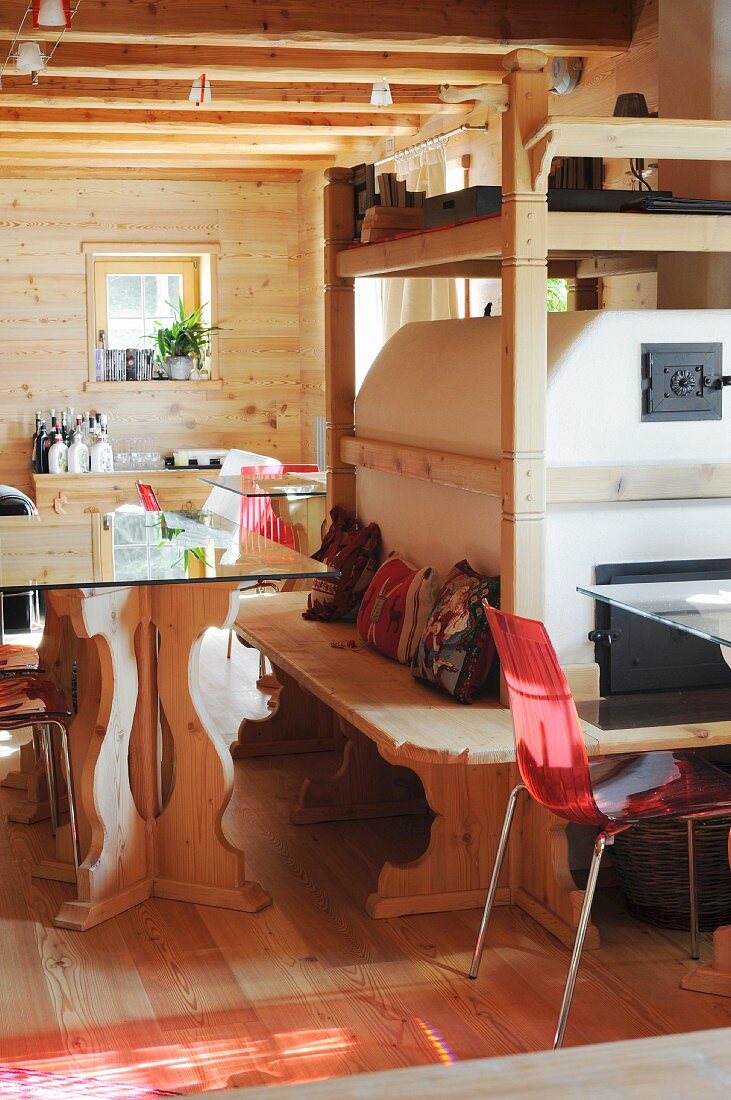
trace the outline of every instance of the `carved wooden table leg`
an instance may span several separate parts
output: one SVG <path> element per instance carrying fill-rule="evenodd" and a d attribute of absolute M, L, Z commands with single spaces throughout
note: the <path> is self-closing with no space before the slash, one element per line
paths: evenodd
<path fill-rule="evenodd" d="M 405 766 L 416 772 L 422 782 L 430 809 L 435 813 L 428 848 L 416 861 L 402 865 L 386 863 L 380 873 L 377 890 L 367 901 L 367 911 L 373 917 L 379 918 L 423 912 L 434 912 L 481 907 L 484 903 L 509 790 L 509 766 L 485 766 L 425 763 L 379 745 L 382 755 L 393 764 Z M 506 885 L 498 889 L 497 904 L 508 904 L 510 894 Z"/>
<path fill-rule="evenodd" d="M 731 925 L 716 928 L 713 937 L 713 955 L 710 963 L 700 965 L 681 981 L 682 988 L 731 998 Z M 731 864 L 731 832 L 729 838 L 729 860 Z"/>
<path fill-rule="evenodd" d="M 332 777 L 322 780 L 305 779 L 296 807 L 291 812 L 292 823 L 299 824 L 339 820 L 372 818 L 425 813 L 427 808 L 426 801 L 417 778 L 413 772 L 403 767 L 395 767 L 382 757 L 373 741 L 341 718 L 336 719 L 346 739 L 341 766 Z"/>
<path fill-rule="evenodd" d="M 78 874 L 78 899 L 64 904 L 54 922 L 61 927 L 88 929 L 146 899 L 151 894 L 152 884 L 145 841 L 145 824 L 135 806 L 130 785 L 128 760 L 131 730 L 138 689 L 137 667 L 134 642 L 137 625 L 143 616 L 144 589 L 130 588 L 76 594 L 71 618 L 78 637 L 84 641 L 80 659 L 79 712 L 72 723 L 69 736 L 82 858 Z"/>
<path fill-rule="evenodd" d="M 566 822 L 553 815 L 524 794 L 519 801 L 512 833 L 510 851 L 510 880 L 513 903 L 521 908 L 568 947 L 572 947 L 575 939 L 578 920 L 584 893 L 576 884 L 570 871 Z M 586 936 L 585 949 L 599 948 L 599 935 L 596 926 L 590 925 Z"/>
<path fill-rule="evenodd" d="M 333 711 L 314 696 L 301 688 L 295 680 L 282 670 L 273 665 L 271 674 L 261 686 L 272 693 L 268 702 L 270 713 L 261 719 L 244 719 L 239 729 L 238 741 L 230 748 L 234 759 L 261 756 L 333 750 L 342 747 L 343 739 L 337 727 Z"/>
<path fill-rule="evenodd" d="M 169 801 L 156 822 L 155 896 L 257 912 L 272 900 L 257 882 L 245 880 L 243 855 L 232 847 L 223 834 L 221 820 L 232 795 L 234 774 L 229 747 L 213 727 L 205 724 L 205 705 L 199 687 L 199 661 L 201 642 L 206 629 L 212 626 L 226 628 L 234 621 L 239 602 L 237 585 L 198 582 L 194 584 L 163 585 L 150 587 L 151 617 L 159 632 L 158 688 L 161 706 L 174 740 L 174 776 Z"/>

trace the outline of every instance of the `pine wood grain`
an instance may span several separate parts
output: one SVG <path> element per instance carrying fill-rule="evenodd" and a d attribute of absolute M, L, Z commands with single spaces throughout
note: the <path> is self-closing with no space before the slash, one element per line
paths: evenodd
<path fill-rule="evenodd" d="M 546 1049 L 552 1032 L 569 953 L 527 917 L 502 907 L 497 910 L 478 982 L 469 982 L 465 974 L 477 929 L 478 913 L 435 914 L 373 922 L 362 909 L 385 851 L 397 849 L 408 860 L 424 842 L 412 819 L 290 826 L 288 811 L 305 774 L 332 770 L 332 759 L 323 754 L 237 762 L 235 792 L 223 825 L 233 842 L 246 845 L 248 866 L 275 895 L 275 906 L 256 915 L 156 900 L 82 934 L 52 928 L 52 918 L 71 887 L 30 879 L 30 869 L 51 849 L 48 825 L 11 827 L 12 862 L 0 836 L 0 915 L 6 944 L 24 939 L 24 948 L 6 952 L 0 1007 L 4 1024 L 0 1045 L 3 1061 L 58 1072 L 99 1073 L 109 1079 L 179 1090 L 223 1088 L 233 1080 L 254 1087 L 295 1081 L 299 1096 L 347 1096 L 350 1089 L 389 1094 L 379 1080 L 355 1075 L 422 1065 L 426 1076 L 406 1091 L 445 1093 L 439 1063 L 444 1049 L 458 1062 L 446 1080 L 456 1096 L 461 1076 L 479 1068 L 477 1096 L 488 1095 L 493 1084 L 507 1090 L 516 1079 L 537 1096 L 548 1095 L 544 1072 L 569 1060 L 574 1087 L 596 1087 L 596 1056 L 612 1054 L 600 1077 L 620 1094 L 628 1078 L 642 1100 L 658 1095 L 639 1048 L 629 1048 L 629 1070 L 621 1070 L 613 1049 L 567 1051 L 534 1065 L 469 1060 Z M 584 958 L 568 1036 L 569 1044 L 609 1042 L 636 1036 L 731 1026 L 728 1001 L 678 989 L 679 977 L 690 970 L 686 936 L 640 924 L 600 897 L 596 914 L 604 946 Z M 256 714 L 257 654 L 236 646 L 231 663 L 225 660 L 226 633 L 213 633 L 204 643 L 201 666 L 213 716 L 224 737 L 232 737 L 243 707 Z M 718 1056 L 729 1047 L 723 1032 L 714 1033 L 702 1059 L 685 1060 L 699 1074 L 703 1065 L 719 1072 Z M 652 1061 L 661 1074 L 696 1039 L 672 1037 Z M 7 893 L 14 872 L 21 893 Z M 703 955 L 709 952 L 709 936 L 702 937 Z M 4 806 L 15 793 L 0 791 Z M 340 1077 L 328 1086 L 314 1079 Z"/>

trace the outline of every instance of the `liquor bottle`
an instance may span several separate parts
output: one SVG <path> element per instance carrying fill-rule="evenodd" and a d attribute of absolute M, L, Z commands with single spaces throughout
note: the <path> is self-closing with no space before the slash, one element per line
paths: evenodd
<path fill-rule="evenodd" d="M 96 441 L 96 437 L 94 427 L 94 414 L 90 411 L 86 414 L 87 418 L 86 443 L 91 453 L 91 450 Z"/>
<path fill-rule="evenodd" d="M 61 434 L 63 442 L 68 445 L 68 441 L 69 427 L 67 420 L 67 411 L 64 409 L 61 415 Z"/>
<path fill-rule="evenodd" d="M 90 456 L 89 449 L 84 439 L 83 420 L 81 416 L 76 416 L 76 427 L 72 437 L 72 442 L 69 448 L 68 455 L 68 472 L 72 474 L 79 474 L 89 472 L 90 466 Z"/>
<path fill-rule="evenodd" d="M 34 472 L 41 472 L 36 469 L 36 451 L 37 441 L 40 430 L 40 426 L 42 418 L 42 414 L 40 410 L 35 413 L 35 429 L 32 437 L 31 450 L 31 467 Z"/>
<path fill-rule="evenodd" d="M 62 437 L 60 429 L 60 425 L 57 425 L 53 443 L 48 451 L 48 472 L 51 474 L 65 474 L 68 470 L 68 448 Z"/>
<path fill-rule="evenodd" d="M 99 428 L 97 439 L 91 449 L 90 455 L 91 471 L 95 473 L 112 473 L 114 467 L 112 449 L 104 433 Z"/>
<path fill-rule="evenodd" d="M 44 472 L 44 459 L 47 448 L 45 444 L 48 438 L 46 430 L 45 421 L 41 415 L 39 426 L 35 438 L 33 468 L 38 475 Z"/>

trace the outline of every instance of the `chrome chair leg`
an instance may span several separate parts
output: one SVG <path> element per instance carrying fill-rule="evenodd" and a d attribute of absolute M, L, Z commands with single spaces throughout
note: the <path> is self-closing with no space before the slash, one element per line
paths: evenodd
<path fill-rule="evenodd" d="M 58 830 L 60 810 L 58 787 L 58 779 L 54 747 L 50 724 L 45 724 L 42 728 L 42 735 L 46 768 L 46 774 L 51 820 L 51 834 L 55 837 Z"/>
<path fill-rule="evenodd" d="M 509 798 L 488 891 L 479 932 L 469 972 L 469 976 L 472 980 L 477 978 L 489 921 L 505 854 L 514 817 L 517 799 L 521 792 L 527 789 L 524 784 L 518 784 L 511 792 Z"/>
<path fill-rule="evenodd" d="M 585 937 L 588 927 L 594 894 L 602 857 L 606 846 L 614 840 L 601 832 L 596 841 L 583 901 L 573 950 L 552 1049 L 557 1049 L 562 1046 L 580 963 Z"/>
<path fill-rule="evenodd" d="M 696 861 L 695 830 L 695 822 L 688 818 L 686 822 L 687 828 L 689 880 L 690 916 L 691 958 L 698 961 L 700 957 L 699 944 L 699 918 Z"/>
<path fill-rule="evenodd" d="M 75 800 L 71 759 L 68 740 L 68 732 L 66 726 L 60 722 L 56 724 L 60 734 L 63 759 L 66 776 L 69 813 L 69 820 L 75 869 L 78 871 L 81 862 Z"/>

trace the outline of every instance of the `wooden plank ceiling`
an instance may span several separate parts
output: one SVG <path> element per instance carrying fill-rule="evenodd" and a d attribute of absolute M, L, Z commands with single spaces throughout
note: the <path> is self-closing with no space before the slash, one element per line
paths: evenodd
<path fill-rule="evenodd" d="M 33 169 L 245 170 L 257 167 L 293 169 L 366 159 L 387 134 L 405 143 L 437 112 L 452 126 L 471 109 L 469 104 L 444 105 L 438 100 L 438 84 L 468 85 L 502 80 L 501 55 L 518 46 L 535 46 L 559 54 L 615 54 L 628 49 L 631 37 L 631 0 L 415 0 L 292 0 L 290 7 L 252 0 L 232 4 L 223 0 L 81 0 L 76 14 L 36 87 L 9 62 L 0 91 L 0 173 L 8 174 Z M 27 6 L 27 0 L 0 0 L 0 62 L 6 57 Z M 212 81 L 213 102 L 198 108 L 188 100 L 192 80 L 203 73 Z M 394 106 L 379 108 L 370 106 L 371 84 L 382 76 L 390 81 Z M 56 30 L 34 31 L 28 18 L 21 39 L 37 39 L 47 54 L 59 36 Z"/>

